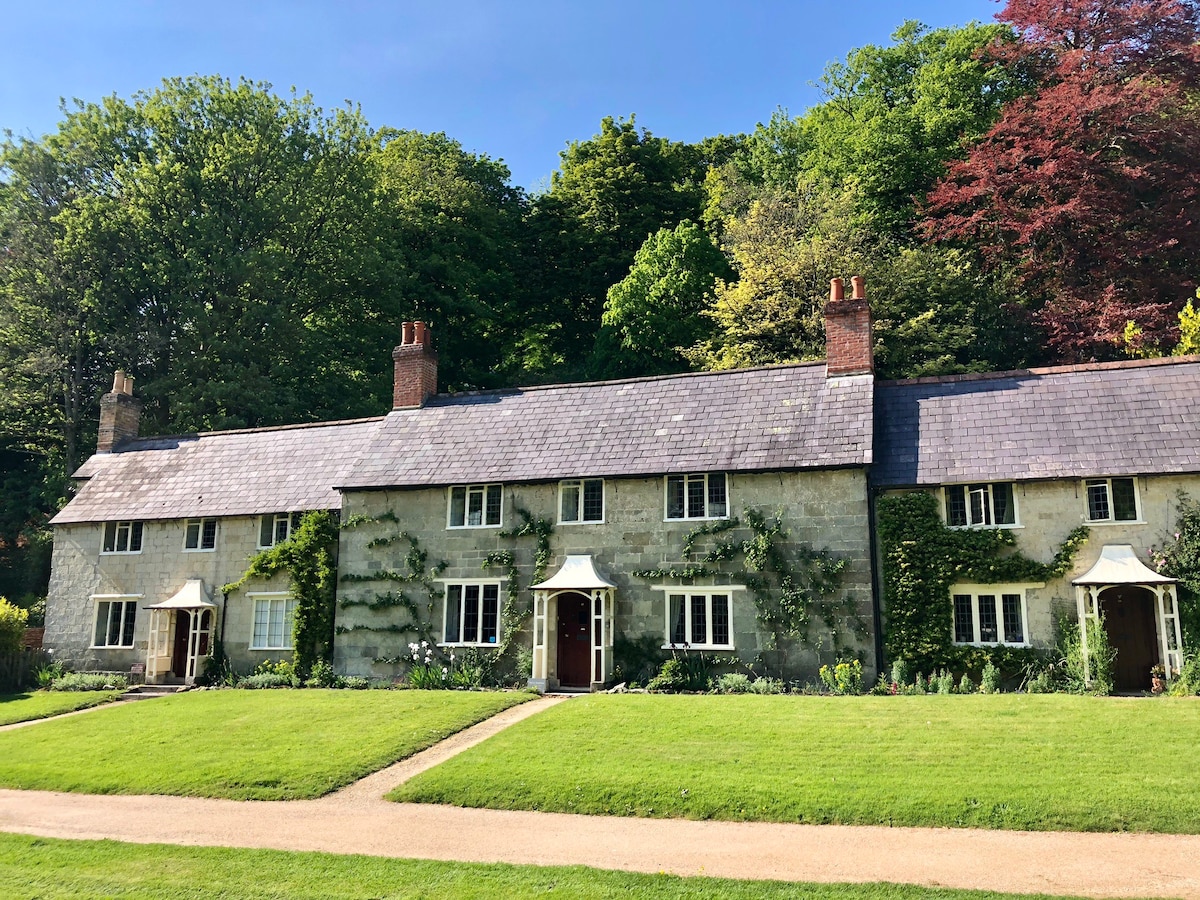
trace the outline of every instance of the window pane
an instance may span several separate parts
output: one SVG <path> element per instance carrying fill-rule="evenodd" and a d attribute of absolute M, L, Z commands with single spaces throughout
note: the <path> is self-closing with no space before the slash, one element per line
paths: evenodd
<path fill-rule="evenodd" d="M 727 512 L 726 478 L 723 473 L 713 473 L 708 476 L 708 507 L 707 516 L 715 518 L 725 517 Z"/>
<path fill-rule="evenodd" d="M 692 626 L 691 643 L 696 644 L 708 644 L 708 638 L 706 607 L 706 597 L 702 595 L 691 595 L 691 622 Z"/>
<path fill-rule="evenodd" d="M 129 544 L 129 548 L 130 552 L 140 552 L 142 545 L 143 523 L 139 521 L 131 523 L 131 534 Z"/>
<path fill-rule="evenodd" d="M 95 631 L 93 642 L 93 646 L 105 646 L 107 637 L 107 625 L 110 603 L 106 601 L 102 601 L 97 604 Z"/>
<path fill-rule="evenodd" d="M 274 519 L 273 515 L 265 515 L 261 517 L 260 524 L 259 547 L 269 547 L 273 542 L 273 523 Z"/>
<path fill-rule="evenodd" d="M 462 640 L 460 626 L 462 590 L 461 585 L 447 585 L 445 617 L 446 621 L 444 639 L 446 643 L 457 643 Z"/>
<path fill-rule="evenodd" d="M 601 522 L 604 518 L 603 504 L 604 498 L 604 481 L 597 479 L 583 482 L 583 521 L 592 522 Z"/>
<path fill-rule="evenodd" d="M 185 538 L 185 549 L 198 549 L 200 544 L 200 533 L 201 523 L 196 520 L 189 520 L 186 525 Z"/>
<path fill-rule="evenodd" d="M 284 603 L 278 599 L 272 599 L 270 605 L 268 636 L 269 646 L 275 648 L 283 646 L 283 633 Z"/>
<path fill-rule="evenodd" d="M 280 514 L 275 518 L 274 537 L 274 543 L 276 544 L 288 541 L 290 520 L 287 514 Z"/>
<path fill-rule="evenodd" d="M 988 485 L 972 485 L 969 490 L 970 512 L 970 525 L 992 525 Z"/>
<path fill-rule="evenodd" d="M 972 643 L 974 639 L 974 632 L 972 602 L 971 595 L 954 595 L 954 613 L 955 643 Z"/>
<path fill-rule="evenodd" d="M 484 493 L 482 488 L 478 487 L 468 489 L 467 498 L 467 520 L 466 524 L 469 526 L 479 526 L 483 524 L 483 513 Z"/>
<path fill-rule="evenodd" d="M 712 600 L 712 644 L 717 645 L 731 645 L 730 634 L 730 597 L 726 595 L 713 595 Z"/>
<path fill-rule="evenodd" d="M 996 597 L 992 595 L 980 595 L 978 599 L 980 632 L 980 641 L 984 643 L 995 643 L 999 641 L 996 607 Z"/>
<path fill-rule="evenodd" d="M 687 518 L 701 518 L 705 516 L 705 480 L 703 475 L 698 476 L 688 476 L 687 483 Z"/>
<path fill-rule="evenodd" d="M 487 490 L 486 519 L 486 525 L 499 525 L 501 522 L 501 485 L 488 485 Z"/>
<path fill-rule="evenodd" d="M 121 631 L 121 609 L 123 604 L 114 602 L 109 604 L 108 627 L 105 644 L 109 646 L 118 645 Z"/>
<path fill-rule="evenodd" d="M 968 524 L 966 508 L 966 492 L 962 485 L 946 487 L 947 517 L 947 524 L 951 526 L 964 526 Z"/>
<path fill-rule="evenodd" d="M 1137 515 L 1134 482 L 1132 478 L 1116 478 L 1111 480 L 1112 500 L 1112 506 L 1115 519 L 1121 521 L 1133 521 L 1137 519 Z"/>
<path fill-rule="evenodd" d="M 450 516 L 450 525 L 454 527 L 460 527 L 465 525 L 466 491 L 465 487 L 456 487 L 451 489 Z"/>
<path fill-rule="evenodd" d="M 496 643 L 498 639 L 499 606 L 498 599 L 498 585 L 483 585 L 482 596 L 482 617 L 481 635 L 483 643 Z"/>
<path fill-rule="evenodd" d="M 102 548 L 104 552 L 114 552 L 115 548 L 116 523 L 109 522 L 105 524 L 103 542 Z"/>
<path fill-rule="evenodd" d="M 669 595 L 670 623 L 670 629 L 669 642 L 675 644 L 681 644 L 686 643 L 685 616 L 685 595 Z"/>
<path fill-rule="evenodd" d="M 465 585 L 464 590 L 463 615 L 463 641 L 469 643 L 479 643 L 480 607 L 478 585 Z"/>
<path fill-rule="evenodd" d="M 1111 519 L 1108 495 L 1108 486 L 1106 481 L 1088 481 L 1087 486 L 1088 512 L 1089 520 L 1098 521 Z"/>
<path fill-rule="evenodd" d="M 201 532 L 201 549 L 214 549 L 216 543 L 217 519 L 208 519 L 203 521 Z"/>
<path fill-rule="evenodd" d="M 998 483 L 991 485 L 994 520 L 995 525 L 1015 525 L 1015 506 L 1013 498 L 1013 487 L 1011 483 Z"/>
<path fill-rule="evenodd" d="M 1004 594 L 1002 598 L 1004 633 L 1004 642 L 1012 644 L 1024 643 L 1023 627 L 1021 605 L 1021 596 L 1017 594 Z"/>
<path fill-rule="evenodd" d="M 136 602 L 127 602 L 121 605 L 124 609 L 124 619 L 121 637 L 121 644 L 124 646 L 133 646 L 136 609 Z"/>
<path fill-rule="evenodd" d="M 262 599 L 256 599 L 255 606 L 253 636 L 253 644 L 257 647 L 263 647 L 267 645 L 267 638 L 269 615 L 269 601 Z"/>
<path fill-rule="evenodd" d="M 683 518 L 685 514 L 684 485 L 684 476 L 667 476 L 667 518 Z"/>
<path fill-rule="evenodd" d="M 560 519 L 564 522 L 579 522 L 579 495 L 580 491 L 579 482 L 563 482 L 561 489 L 561 512 Z"/>

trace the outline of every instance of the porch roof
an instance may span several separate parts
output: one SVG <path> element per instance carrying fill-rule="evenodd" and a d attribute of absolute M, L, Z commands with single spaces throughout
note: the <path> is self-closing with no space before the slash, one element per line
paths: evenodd
<path fill-rule="evenodd" d="M 211 595 L 204 586 L 203 579 L 189 579 L 170 599 L 144 608 L 149 609 L 201 609 L 208 608 L 215 609 L 216 605 L 211 600 Z"/>
<path fill-rule="evenodd" d="M 591 555 L 568 555 L 559 570 L 550 578 L 532 587 L 532 589 L 552 591 L 561 590 L 590 590 L 616 588 L 615 584 L 599 573 L 596 569 Z"/>
<path fill-rule="evenodd" d="M 1072 581 L 1076 585 L 1162 584 L 1167 583 L 1175 583 L 1176 579 L 1161 575 L 1153 571 L 1140 561 L 1131 545 L 1103 545 L 1100 557 L 1088 572 Z"/>

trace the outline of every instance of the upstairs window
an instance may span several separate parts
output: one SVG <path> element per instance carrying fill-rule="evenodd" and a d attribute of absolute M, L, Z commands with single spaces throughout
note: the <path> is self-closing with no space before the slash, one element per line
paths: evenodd
<path fill-rule="evenodd" d="M 105 523 L 102 546 L 102 552 L 106 554 L 135 553 L 140 553 L 142 549 L 143 537 L 143 523 L 139 521 L 124 521 Z"/>
<path fill-rule="evenodd" d="M 454 486 L 450 489 L 448 524 L 449 528 L 497 527 L 502 523 L 502 486 L 498 484 Z"/>
<path fill-rule="evenodd" d="M 967 587 L 956 587 L 951 590 L 954 614 L 954 641 L 959 644 L 1027 646 L 1025 599 L 1024 589 L 997 585 L 977 588 Z"/>
<path fill-rule="evenodd" d="M 215 549 L 217 533 L 217 518 L 203 518 L 201 519 L 190 519 L 186 521 L 184 547 L 185 551 L 210 551 Z"/>
<path fill-rule="evenodd" d="M 259 550 L 271 548 L 288 540 L 293 532 L 299 527 L 301 512 L 288 513 L 280 512 L 261 516 L 258 543 Z"/>
<path fill-rule="evenodd" d="M 724 473 L 705 473 L 705 474 L 671 475 L 666 477 L 666 519 L 716 519 L 728 517 L 727 477 Z"/>
<path fill-rule="evenodd" d="M 494 646 L 498 644 L 500 607 L 499 598 L 500 583 L 494 582 L 464 582 L 447 584 L 444 615 L 443 645 Z"/>
<path fill-rule="evenodd" d="M 1139 520 L 1136 484 L 1133 478 L 1086 479 L 1085 484 L 1088 508 L 1088 521 L 1093 523 L 1114 522 L 1133 522 Z"/>
<path fill-rule="evenodd" d="M 604 483 L 602 479 L 566 480 L 560 483 L 560 523 L 602 523 L 604 519 Z"/>
<path fill-rule="evenodd" d="M 952 527 L 966 527 L 987 528 L 1017 525 L 1015 500 L 1012 482 L 953 485 L 944 487 L 945 499 L 946 523 Z"/>

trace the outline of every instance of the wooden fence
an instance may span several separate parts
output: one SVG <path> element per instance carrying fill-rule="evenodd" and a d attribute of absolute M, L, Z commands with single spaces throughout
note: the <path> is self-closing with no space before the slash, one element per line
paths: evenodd
<path fill-rule="evenodd" d="M 42 650 L 23 650 L 13 653 L 0 654 L 0 693 L 15 692 L 34 685 L 35 677 L 37 670 L 51 661 L 50 654 Z"/>

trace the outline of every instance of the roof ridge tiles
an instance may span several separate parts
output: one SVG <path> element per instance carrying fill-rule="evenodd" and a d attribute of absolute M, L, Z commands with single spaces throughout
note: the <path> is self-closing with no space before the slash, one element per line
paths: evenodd
<path fill-rule="evenodd" d="M 914 378 L 883 380 L 878 383 L 881 387 L 995 380 L 1023 376 L 1037 376 L 1141 368 L 1200 363 L 1200 355 L 1185 355 L 1105 362 L 1097 362 L 974 373 L 961 373 L 952 375 L 922 376 Z"/>
<path fill-rule="evenodd" d="M 430 397 L 427 404 L 439 401 L 451 401 L 466 398 L 484 396 L 510 395 L 557 389 L 594 387 L 696 378 L 799 368 L 809 368 L 825 365 L 825 359 L 729 369 L 709 370 L 593 381 L 564 382 L 440 393 Z M 418 411 L 422 407 L 416 407 L 400 411 Z"/>
<path fill-rule="evenodd" d="M 343 426 L 383 421 L 384 416 L 359 417 L 361 418 L 277 425 L 235 429 L 140 436 L 125 443 L 114 454 L 138 449 L 134 445 L 145 442 L 231 435 L 265 433 L 327 427 Z"/>

